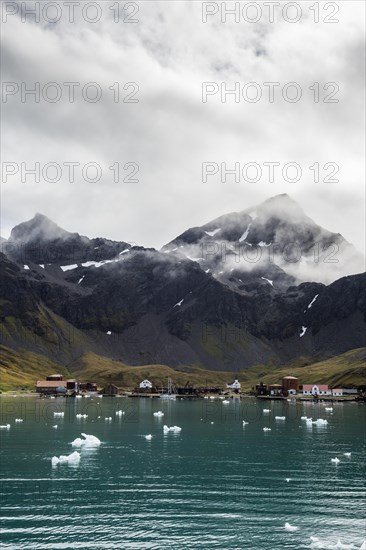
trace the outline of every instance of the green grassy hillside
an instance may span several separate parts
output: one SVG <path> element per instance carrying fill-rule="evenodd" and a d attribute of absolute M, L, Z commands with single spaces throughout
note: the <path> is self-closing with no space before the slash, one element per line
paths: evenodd
<path fill-rule="evenodd" d="M 5 391 L 25 388 L 33 390 L 37 380 L 45 378 L 47 374 L 58 373 L 62 374 L 66 377 L 76 377 L 83 381 L 91 381 L 96 382 L 100 385 L 110 382 L 122 387 L 135 387 L 142 379 L 147 378 L 159 387 L 167 384 L 167 379 L 169 375 L 177 386 L 183 386 L 188 382 L 198 386 L 215 385 L 223 386 L 237 375 L 241 382 L 243 390 L 249 390 L 261 381 L 268 384 L 273 383 L 280 383 L 283 376 L 290 375 L 297 376 L 301 383 L 326 383 L 333 387 L 346 385 L 357 386 L 365 384 L 366 376 L 366 348 L 355 349 L 327 360 L 301 366 L 294 364 L 275 369 L 268 365 L 254 366 L 239 373 L 210 371 L 191 366 L 182 367 L 178 370 L 162 365 L 130 366 L 117 361 L 90 353 L 86 353 L 66 367 L 59 363 L 54 362 L 42 355 L 22 350 L 15 351 L 0 345 L 0 390 Z"/>

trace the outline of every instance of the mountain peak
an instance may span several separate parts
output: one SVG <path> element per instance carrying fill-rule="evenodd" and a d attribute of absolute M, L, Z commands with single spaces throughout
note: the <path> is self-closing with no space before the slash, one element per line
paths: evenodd
<path fill-rule="evenodd" d="M 279 217 L 285 219 L 307 218 L 304 211 L 298 203 L 287 194 L 285 193 L 271 197 L 260 204 L 255 208 L 246 209 L 244 213 L 250 213 L 256 210 L 257 215 L 262 215 L 266 217 Z"/>
<path fill-rule="evenodd" d="M 73 235 L 60 227 L 46 216 L 37 212 L 33 218 L 14 227 L 11 232 L 10 241 L 17 241 L 28 242 L 37 240 L 48 241 L 58 239 L 64 240 L 69 238 Z"/>

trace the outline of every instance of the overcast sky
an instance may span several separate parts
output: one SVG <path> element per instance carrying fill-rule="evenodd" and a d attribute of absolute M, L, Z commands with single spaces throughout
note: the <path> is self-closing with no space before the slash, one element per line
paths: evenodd
<path fill-rule="evenodd" d="M 25 163 L 25 167 L 57 161 L 63 169 L 60 181 L 52 183 L 42 178 L 38 184 L 29 174 L 22 183 L 20 171 L 2 184 L 1 235 L 7 238 L 13 226 L 41 212 L 66 229 L 93 237 L 101 236 L 159 248 L 189 227 L 200 225 L 226 212 L 242 210 L 278 193 L 289 193 L 316 222 L 332 231 L 341 233 L 361 251 L 365 250 L 364 111 L 364 2 L 339 2 L 338 23 L 326 24 L 322 20 L 332 12 L 325 12 L 321 1 L 320 23 L 314 23 L 314 13 L 308 9 L 315 2 L 301 2 L 302 17 L 299 23 L 289 23 L 276 11 L 275 23 L 268 22 L 267 13 L 256 24 L 230 18 L 222 23 L 218 13 L 202 23 L 202 2 L 155 2 L 139 2 L 138 23 L 113 22 L 112 2 L 101 1 L 102 15 L 98 23 L 86 22 L 75 8 L 75 23 L 69 23 L 67 8 L 59 1 L 63 15 L 55 25 L 42 18 L 35 24 L 30 16 L 23 23 L 19 15 L 10 15 L 3 24 L 2 81 L 24 83 L 28 88 L 53 82 L 58 83 L 63 93 L 61 100 L 53 103 L 28 97 L 23 103 L 19 92 L 2 104 L 2 162 Z M 220 173 L 202 181 L 202 162 L 227 163 L 227 167 L 255 162 L 264 168 L 259 182 L 235 181 L 233 175 L 224 183 L 220 181 Z M 256 81 L 263 94 L 262 99 L 253 103 L 228 96 L 226 103 L 221 102 L 219 92 L 202 101 L 202 82 L 227 83 L 227 88 Z M 304 174 L 299 182 L 286 182 L 279 172 L 271 184 L 263 162 L 279 162 L 281 169 L 287 162 L 298 162 Z M 83 180 L 77 167 L 74 182 L 70 182 L 65 162 L 98 163 L 103 171 L 101 181 L 93 183 Z M 327 163 L 339 164 L 338 182 L 314 182 L 314 171 L 308 169 L 317 162 L 322 167 Z M 135 82 L 138 86 L 137 103 L 114 102 L 110 85 L 120 82 L 121 97 L 132 94 L 134 87 L 123 90 L 124 83 Z M 101 100 L 91 104 L 82 98 L 80 88 L 90 82 L 97 82 L 103 93 Z M 302 99 L 295 103 L 283 100 L 281 90 L 287 82 L 296 82 L 302 91 Z M 137 182 L 114 182 L 110 165 L 121 164 L 121 180 L 138 164 Z M 336 82 L 340 90 L 333 96 L 339 103 L 325 103 L 321 100 L 335 88 L 321 89 L 328 82 Z M 79 82 L 74 103 L 69 103 L 65 82 Z M 277 82 L 274 103 L 269 103 L 266 82 Z M 314 92 L 308 89 L 315 81 L 320 83 L 320 103 L 314 103 Z M 321 169 L 320 180 L 332 173 L 330 164 L 325 174 Z"/>

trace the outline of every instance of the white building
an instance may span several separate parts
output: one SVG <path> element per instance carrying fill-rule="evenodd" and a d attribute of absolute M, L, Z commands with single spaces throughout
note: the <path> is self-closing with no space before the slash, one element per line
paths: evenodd
<path fill-rule="evenodd" d="M 237 380 L 239 379 L 235 379 L 233 383 L 229 384 L 227 384 L 227 389 L 238 390 L 240 390 L 241 386 L 241 383 Z"/>
<path fill-rule="evenodd" d="M 142 389 L 152 389 L 152 384 L 148 379 L 144 379 L 139 385 L 139 388 Z"/>
<path fill-rule="evenodd" d="M 330 396 L 332 395 L 332 390 L 329 389 L 328 385 L 318 385 L 304 384 L 303 387 L 303 395 L 307 395 Z"/>

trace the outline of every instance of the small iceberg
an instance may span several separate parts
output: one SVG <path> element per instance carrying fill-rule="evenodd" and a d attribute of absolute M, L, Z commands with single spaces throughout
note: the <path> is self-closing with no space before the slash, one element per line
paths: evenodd
<path fill-rule="evenodd" d="M 283 421 L 281 420 L 286 420 L 286 416 L 275 416 L 275 420 L 279 420 Z"/>
<path fill-rule="evenodd" d="M 59 457 L 54 456 L 51 460 L 52 466 L 56 466 L 56 465 L 65 463 L 72 464 L 78 464 L 80 461 L 80 454 L 76 451 L 75 451 L 69 455 L 62 455 Z"/>
<path fill-rule="evenodd" d="M 90 435 L 83 433 L 81 434 L 84 439 L 78 438 L 77 438 L 70 444 L 74 447 L 83 448 L 95 448 L 100 446 L 101 442 L 96 436 Z"/>
<path fill-rule="evenodd" d="M 287 478 L 285 479 L 288 484 L 291 480 L 291 478 Z"/>
<path fill-rule="evenodd" d="M 152 434 L 149 434 L 144 436 L 146 440 L 150 441 L 152 438 L 153 437 Z"/>
<path fill-rule="evenodd" d="M 157 417 L 161 417 L 165 415 L 164 414 L 162 411 L 156 411 L 158 412 L 154 412 L 153 415 L 153 416 Z"/>
<path fill-rule="evenodd" d="M 0 429 L 5 429 L 9 430 L 11 426 L 10 424 L 6 424 L 4 425 L 0 425 Z"/>
<path fill-rule="evenodd" d="M 272 428 L 265 427 L 264 426 L 263 431 L 267 432 L 272 430 L 270 429 Z"/>
<path fill-rule="evenodd" d="M 298 530 L 298 527 L 292 525 L 287 522 L 286 522 L 284 527 L 286 531 L 293 532 Z"/>
<path fill-rule="evenodd" d="M 54 429 L 58 429 L 58 425 L 53 425 L 52 428 Z"/>
<path fill-rule="evenodd" d="M 351 458 L 351 452 L 345 452 L 344 455 L 345 457 L 350 458 Z"/>
<path fill-rule="evenodd" d="M 331 458 L 331 462 L 337 465 L 340 461 L 336 456 L 335 458 Z"/>
<path fill-rule="evenodd" d="M 15 421 L 17 423 L 22 423 L 23 421 L 24 420 L 20 418 L 16 418 Z"/>
<path fill-rule="evenodd" d="M 323 426 L 328 424 L 328 421 L 324 419 L 319 419 L 317 420 L 312 422 L 312 424 L 318 425 L 319 426 Z"/>
<path fill-rule="evenodd" d="M 169 427 L 166 425 L 164 425 L 163 428 L 163 432 L 166 433 L 172 432 L 173 433 L 179 433 L 182 429 L 181 427 L 175 426 Z"/>
<path fill-rule="evenodd" d="M 271 412 L 271 410 L 269 409 L 263 409 L 263 413 L 267 413 L 266 414 Z"/>

